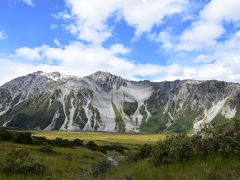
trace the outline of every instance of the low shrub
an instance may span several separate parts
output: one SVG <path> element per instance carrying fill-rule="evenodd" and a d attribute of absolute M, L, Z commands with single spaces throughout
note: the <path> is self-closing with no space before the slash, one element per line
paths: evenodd
<path fill-rule="evenodd" d="M 47 154 L 55 153 L 55 151 L 54 151 L 52 146 L 46 142 L 44 142 L 40 147 L 39 151 L 40 151 Z"/>
<path fill-rule="evenodd" d="M 128 148 L 124 146 L 117 144 L 110 144 L 108 145 L 104 145 L 102 146 L 104 150 L 105 149 L 107 151 L 115 151 L 123 154 L 125 149 L 126 151 Z"/>
<path fill-rule="evenodd" d="M 99 150 L 99 146 L 93 141 L 89 141 L 86 145 L 87 148 L 92 150 L 95 151 Z"/>
<path fill-rule="evenodd" d="M 153 147 L 152 146 L 148 144 L 144 144 L 144 145 L 140 147 L 137 153 L 137 159 L 140 159 L 138 160 L 143 159 L 144 159 L 151 156 L 153 151 Z"/>
<path fill-rule="evenodd" d="M 83 140 L 78 139 L 74 139 L 72 143 L 73 143 L 73 146 L 83 146 Z"/>
<path fill-rule="evenodd" d="M 25 144 L 30 144 L 34 143 L 32 141 L 32 133 L 28 132 L 13 132 L 13 137 L 12 141 L 16 143 Z"/>
<path fill-rule="evenodd" d="M 149 145 L 150 144 L 145 144 L 142 146 L 134 152 L 130 153 L 128 153 L 127 160 L 131 162 L 132 161 L 136 161 L 144 159 L 152 156 L 153 150 L 153 146 Z"/>
<path fill-rule="evenodd" d="M 109 172 L 112 168 L 112 165 L 111 161 L 105 158 L 104 158 L 97 160 L 92 166 L 91 171 L 93 176 L 96 177 L 97 177 L 107 172 L 108 170 Z"/>
<path fill-rule="evenodd" d="M 32 158 L 31 157 L 28 152 L 20 149 L 16 150 L 13 150 L 8 153 L 6 158 L 4 162 L 3 168 L 3 172 L 8 173 L 31 174 L 42 174 L 46 171 L 46 167 L 40 162 L 39 161 Z"/>
<path fill-rule="evenodd" d="M 48 140 L 44 137 L 40 137 L 32 136 L 32 141 L 34 145 L 40 145 L 44 143 L 44 142 L 48 142 L 50 140 Z"/>
<path fill-rule="evenodd" d="M 48 143 L 54 146 L 63 147 L 71 147 L 72 149 L 73 145 L 72 141 L 69 141 L 65 139 L 59 138 L 54 139 L 56 140 L 48 140 Z"/>
<path fill-rule="evenodd" d="M 13 137 L 13 135 L 8 131 L 4 129 L 0 129 L 0 137 L 1 137 L 3 141 L 11 141 Z"/>

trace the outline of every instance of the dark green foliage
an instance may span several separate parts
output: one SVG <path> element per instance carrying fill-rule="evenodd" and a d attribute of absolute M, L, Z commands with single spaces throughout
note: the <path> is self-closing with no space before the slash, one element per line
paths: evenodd
<path fill-rule="evenodd" d="M 86 145 L 87 148 L 93 150 L 93 151 L 97 151 L 99 148 L 99 146 L 93 141 L 89 141 Z"/>
<path fill-rule="evenodd" d="M 83 146 L 83 140 L 77 139 L 75 139 L 72 141 L 65 139 L 59 138 L 57 138 L 53 140 L 48 140 L 44 141 L 53 146 L 64 147 L 71 147 L 71 148 L 75 146 Z M 45 139 L 41 139 L 39 141 L 43 140 Z"/>
<path fill-rule="evenodd" d="M 72 141 L 66 139 L 58 138 L 54 139 L 56 140 L 47 140 L 46 142 L 52 145 L 52 146 L 65 147 L 71 147 L 71 148 L 75 146 L 82 146 L 83 144 L 83 140 L 77 139 L 75 139 Z"/>
<path fill-rule="evenodd" d="M 162 164 L 174 162 L 181 162 L 189 160 L 192 157 L 193 153 L 193 146 L 190 137 L 184 134 L 180 134 L 182 135 L 175 135 L 167 137 L 164 141 L 160 141 L 156 146 L 154 152 L 153 151 L 152 161 L 154 164 L 154 165 L 158 166 Z"/>
<path fill-rule="evenodd" d="M 74 139 L 73 142 L 73 146 L 83 146 L 83 140 L 78 139 Z"/>
<path fill-rule="evenodd" d="M 107 150 L 102 147 L 104 146 L 98 146 L 94 141 L 90 141 L 86 144 L 86 148 L 87 148 L 93 151 L 97 151 L 101 152 L 105 154 L 107 153 Z"/>
<path fill-rule="evenodd" d="M 8 131 L 4 129 L 0 129 L 0 137 L 1 137 L 3 141 L 11 141 L 13 137 L 13 135 Z"/>
<path fill-rule="evenodd" d="M 44 142 L 40 147 L 39 151 L 44 152 L 42 153 L 50 154 L 56 152 L 54 151 L 52 146 L 46 142 Z"/>
<path fill-rule="evenodd" d="M 12 141 L 16 143 L 25 144 L 32 144 L 32 133 L 28 132 L 15 132 L 13 133 L 13 137 Z"/>
<path fill-rule="evenodd" d="M 47 143 L 53 146 L 64 147 L 70 147 L 79 146 L 83 146 L 83 140 L 77 139 L 75 139 L 72 141 L 60 138 L 57 138 L 53 140 L 49 140 L 44 137 L 40 137 L 32 136 L 32 133 L 28 132 L 24 132 L 10 131 L 3 129 L 1 129 L 0 132 L 0 137 L 5 141 L 11 141 L 17 143 L 23 144 L 42 145 L 43 143 Z"/>
<path fill-rule="evenodd" d="M 48 143 L 54 146 L 63 147 L 73 147 L 73 145 L 72 141 L 70 141 L 65 139 L 59 138 L 54 139 L 56 140 L 48 140 Z"/>
<path fill-rule="evenodd" d="M 156 166 L 167 163 L 177 162 L 181 162 L 186 161 L 193 157 L 202 157 L 206 158 L 208 155 L 219 153 L 225 156 L 235 154 L 240 154 L 240 120 L 235 120 L 219 125 L 209 125 L 202 129 L 200 133 L 191 137 L 183 134 L 167 137 L 164 141 L 160 141 L 156 146 L 153 152 L 152 161 Z"/>
<path fill-rule="evenodd" d="M 10 173 L 29 174 L 42 174 L 46 171 L 46 167 L 40 162 L 39 161 L 32 158 L 31 157 L 27 151 L 21 150 L 13 150 L 8 153 L 4 163 L 3 170 L 6 173 Z"/>
<path fill-rule="evenodd" d="M 112 164 L 111 161 L 105 158 L 104 158 L 97 160 L 92 166 L 91 171 L 94 177 L 98 177 L 107 172 L 108 170 L 109 172 L 112 168 Z"/>
<path fill-rule="evenodd" d="M 235 154 L 239 154 L 240 152 L 240 120 L 235 119 L 235 120 L 223 124 L 210 126 L 203 129 L 202 128 L 203 143 L 207 139 L 208 141 L 211 140 L 211 144 L 212 148 L 214 148 L 215 151 L 225 154 L 230 154 L 234 153 Z"/>
<path fill-rule="evenodd" d="M 44 142 L 48 142 L 48 140 L 44 137 L 40 137 L 32 136 L 32 141 L 34 145 L 40 145 L 44 143 Z"/>
<path fill-rule="evenodd" d="M 153 146 L 152 146 L 148 144 L 143 144 L 145 145 L 141 146 L 137 154 L 138 158 L 138 159 L 142 159 L 147 158 L 147 157 L 152 155 L 153 150 Z"/>
<path fill-rule="evenodd" d="M 144 159 L 152 156 L 153 150 L 154 150 L 152 145 L 146 144 L 145 144 L 139 148 L 136 152 L 128 154 L 128 157 L 127 157 L 129 161 L 136 161 Z"/>
<path fill-rule="evenodd" d="M 108 144 L 110 145 L 105 145 L 101 146 L 103 150 L 104 149 L 106 151 L 115 151 L 120 153 L 124 153 L 124 150 L 127 150 L 128 148 L 122 145 L 116 144 Z"/>
<path fill-rule="evenodd" d="M 130 116 L 134 114 L 137 109 L 138 105 L 137 101 L 133 102 L 124 102 L 123 105 L 123 112 L 130 117 Z"/>
<path fill-rule="evenodd" d="M 116 144 L 102 145 L 103 146 L 97 145 L 94 141 L 90 141 L 84 146 L 87 148 L 93 151 L 97 151 L 101 152 L 105 154 L 108 152 L 106 151 L 115 151 L 120 153 L 124 153 L 124 150 L 127 150 L 128 148 L 124 146 Z"/>

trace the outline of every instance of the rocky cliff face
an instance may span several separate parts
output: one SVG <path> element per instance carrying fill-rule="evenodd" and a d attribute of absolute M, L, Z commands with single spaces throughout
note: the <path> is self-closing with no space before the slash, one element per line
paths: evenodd
<path fill-rule="evenodd" d="M 50 73 L 36 72 L 13 80 L 0 87 L 0 126 L 50 130 L 85 131 L 132 131 L 136 132 L 143 131 L 152 131 L 156 132 L 163 131 L 188 132 L 196 132 L 207 123 L 219 123 L 234 118 L 240 117 L 240 85 L 238 84 L 216 81 L 200 81 L 188 80 L 168 82 L 130 81 L 106 72 L 98 72 L 82 78 L 62 75 L 57 72 Z"/>

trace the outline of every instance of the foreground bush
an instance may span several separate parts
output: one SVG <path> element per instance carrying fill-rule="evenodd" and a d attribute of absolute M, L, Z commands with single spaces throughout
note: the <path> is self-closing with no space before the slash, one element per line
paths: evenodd
<path fill-rule="evenodd" d="M 156 166 L 167 163 L 177 162 L 181 162 L 189 160 L 193 155 L 193 146 L 191 141 L 191 137 L 188 136 L 184 134 L 180 134 L 182 135 L 176 135 L 167 137 L 164 141 L 160 141 L 156 146 L 154 152 L 153 151 L 152 161 Z"/>
<path fill-rule="evenodd" d="M 27 152 L 23 150 L 12 150 L 12 151 L 8 153 L 6 158 L 4 162 L 3 168 L 3 172 L 7 173 L 11 173 L 28 174 L 43 174 L 46 170 L 45 166 L 40 162 L 32 158 L 31 157 L 28 152 Z"/>
<path fill-rule="evenodd" d="M 112 165 L 111 161 L 105 158 L 104 158 L 97 160 L 92 166 L 91 171 L 93 176 L 96 177 L 97 177 L 103 174 L 112 169 Z"/>
<path fill-rule="evenodd" d="M 228 155 L 240 155 L 240 120 L 235 119 L 220 125 L 214 125 L 210 124 L 205 127 L 198 134 L 191 137 L 182 134 L 168 137 L 163 141 L 160 141 L 156 146 L 153 152 L 152 161 L 157 166 L 161 164 L 175 162 L 181 162 L 186 161 L 193 157 L 193 156 L 198 157 L 202 157 L 206 158 L 208 156 L 212 154 L 220 154 L 225 156 Z"/>

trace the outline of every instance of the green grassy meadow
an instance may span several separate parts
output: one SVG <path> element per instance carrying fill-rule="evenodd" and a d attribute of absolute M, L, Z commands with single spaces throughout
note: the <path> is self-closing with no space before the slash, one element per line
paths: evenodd
<path fill-rule="evenodd" d="M 95 160 L 98 158 L 104 157 L 105 155 L 99 152 L 89 150 L 85 148 L 68 148 L 54 147 L 54 151 L 56 151 L 56 153 L 48 155 L 43 153 L 38 150 L 39 146 L 17 144 L 10 142 L 0 142 L 0 169 L 3 164 L 6 156 L 9 151 L 13 149 L 23 149 L 29 152 L 32 157 L 42 162 L 47 168 L 47 172 L 43 175 L 27 175 L 27 176 L 20 174 L 6 174 L 0 173 L 0 179 L 3 180 L 30 180 L 55 179 L 59 180 L 66 179 L 66 180 L 71 179 L 75 179 L 79 176 L 82 171 L 87 171 Z"/>
<path fill-rule="evenodd" d="M 115 143 L 124 144 L 135 145 L 139 145 L 147 143 L 155 143 L 160 140 L 163 140 L 166 136 L 168 134 L 157 134 L 137 133 L 120 133 L 100 132 L 75 132 L 55 131 L 30 131 L 33 132 L 33 136 L 44 137 L 48 139 L 52 139 L 59 138 L 71 140 L 79 138 L 80 139 L 85 141 L 89 141 L 92 140 L 97 142 L 98 143 Z"/>
<path fill-rule="evenodd" d="M 148 180 L 172 180 L 170 179 L 177 180 L 211 180 L 215 179 L 222 180 L 236 180 L 240 179 L 240 156 L 223 157 L 219 155 L 214 155 L 204 159 L 199 159 L 193 160 L 188 162 L 165 165 L 158 167 L 153 166 L 148 159 L 144 160 L 134 163 L 126 164 L 112 170 L 111 172 L 107 173 L 104 179 L 109 180 L 121 179 Z"/>
<path fill-rule="evenodd" d="M 100 145 L 111 144 L 120 144 L 129 148 L 123 154 L 113 151 L 108 151 L 105 154 L 99 151 L 95 151 L 91 150 L 85 146 L 77 147 L 61 147 L 53 146 L 54 154 L 47 154 L 39 151 L 40 145 L 29 145 L 13 143 L 13 142 L 0 141 L 0 170 L 4 166 L 8 152 L 14 149 L 23 149 L 30 153 L 31 157 L 39 161 L 48 168 L 45 173 L 40 175 L 28 175 L 12 173 L 7 174 L 2 171 L 0 171 L 0 180 L 84 180 L 92 180 L 96 179 L 105 180 L 158 180 L 164 179 L 183 180 L 210 180 L 214 179 L 225 180 L 232 179 L 230 180 L 240 179 L 240 156 L 236 155 L 223 156 L 217 153 L 213 154 L 204 158 L 195 158 L 185 162 L 180 162 L 165 164 L 158 166 L 154 166 L 151 162 L 149 157 L 142 160 L 134 161 L 128 161 L 127 157 L 129 153 L 136 152 L 139 147 L 146 143 L 155 145 L 157 141 L 165 139 L 168 134 L 148 134 L 142 133 L 138 134 L 128 133 L 116 133 L 94 132 L 75 132 L 53 131 L 30 131 L 34 134 L 31 136 L 44 137 L 51 139 L 59 138 L 71 140 L 78 139 L 84 140 L 84 144 L 90 141 L 93 141 Z M 106 159 L 111 156 L 121 157 L 118 165 L 97 177 L 92 176 L 91 171 L 90 171 L 94 163 L 100 159 Z"/>

